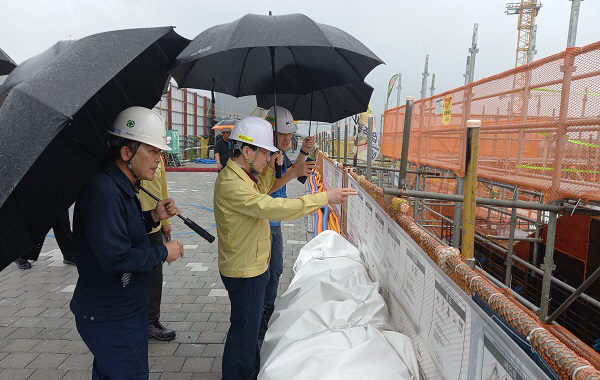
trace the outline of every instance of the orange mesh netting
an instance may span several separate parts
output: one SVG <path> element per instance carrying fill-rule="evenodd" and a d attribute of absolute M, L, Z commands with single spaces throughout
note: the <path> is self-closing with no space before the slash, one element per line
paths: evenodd
<path fill-rule="evenodd" d="M 414 102 L 410 129 L 409 161 L 421 166 L 425 165 L 450 170 L 463 177 L 467 119 L 478 119 L 482 121 L 479 144 L 478 176 L 542 192 L 546 202 L 562 198 L 581 198 L 600 201 L 600 41 L 581 48 L 570 48 L 565 51 L 437 95 Z M 382 150 L 384 156 L 400 159 L 406 106 L 385 110 Z M 444 118 L 444 110 L 449 111 Z"/>

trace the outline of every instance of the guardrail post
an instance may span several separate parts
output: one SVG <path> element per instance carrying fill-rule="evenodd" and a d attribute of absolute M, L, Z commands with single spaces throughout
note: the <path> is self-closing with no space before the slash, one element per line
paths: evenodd
<path fill-rule="evenodd" d="M 348 131 L 349 129 L 348 120 L 347 118 L 343 121 L 345 122 L 344 137 L 344 156 L 343 163 L 345 167 L 347 164 L 348 138 Z"/>
<path fill-rule="evenodd" d="M 464 187 L 464 199 L 462 229 L 462 240 L 461 251 L 466 260 L 467 264 L 473 269 L 475 268 L 474 251 L 475 220 L 476 212 L 477 178 L 477 171 L 478 151 L 480 120 L 469 120 L 466 122 L 467 130 L 467 136 L 466 159 L 465 165 L 466 169 Z"/>
<path fill-rule="evenodd" d="M 556 212 L 550 212 L 547 228 L 546 248 L 545 253 L 544 262 L 540 267 L 544 271 L 542 283 L 540 306 L 538 313 L 538 317 L 543 321 L 547 318 L 549 306 L 552 273 L 555 268 L 553 259 L 555 239 L 556 234 L 557 216 Z"/>
<path fill-rule="evenodd" d="M 367 149 L 367 155 L 366 160 L 367 158 L 366 178 L 369 182 L 371 181 L 372 173 L 371 167 L 372 165 L 372 146 L 373 116 L 369 116 L 368 118 Z"/>
<path fill-rule="evenodd" d="M 461 240 L 462 213 L 462 202 L 455 202 L 454 209 L 453 227 L 452 238 L 452 247 L 456 248 L 460 248 Z M 463 178 L 456 176 L 456 195 L 463 195 L 464 182 Z"/>
<path fill-rule="evenodd" d="M 398 188 L 403 188 L 406 184 L 406 179 L 408 159 L 408 152 L 410 140 L 410 132 L 412 116 L 412 112 L 414 99 L 412 96 L 407 96 L 406 99 L 405 113 L 402 146 L 399 177 Z"/>
<path fill-rule="evenodd" d="M 509 244 L 508 251 L 506 259 L 506 264 L 505 285 L 509 288 L 511 288 L 512 274 L 513 258 L 512 258 L 514 246 L 515 236 L 517 208 L 513 206 L 511 213 L 510 223 Z M 518 201 L 519 188 L 515 185 L 513 196 L 513 201 Z"/>

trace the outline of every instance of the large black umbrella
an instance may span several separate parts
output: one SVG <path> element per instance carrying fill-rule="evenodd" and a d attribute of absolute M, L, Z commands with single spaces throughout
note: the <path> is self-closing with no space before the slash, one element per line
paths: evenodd
<path fill-rule="evenodd" d="M 11 88 L 40 71 L 52 62 L 63 52 L 72 45 L 77 40 L 62 40 L 64 41 L 59 41 L 41 53 L 26 60 L 20 64 L 10 72 L 10 74 L 0 86 L 0 104 L 1 104 Z"/>
<path fill-rule="evenodd" d="M 216 91 L 238 97 L 242 96 L 272 93 L 274 87 L 277 94 L 307 94 L 313 91 L 347 83 L 360 83 L 372 69 L 383 62 L 362 43 L 344 31 L 328 25 L 317 23 L 303 14 L 295 14 L 275 16 L 248 14 L 233 22 L 212 27 L 198 35 L 177 58 L 177 67 L 171 72 L 180 87 L 190 87 Z M 273 86 L 272 68 L 271 61 L 273 51 L 275 66 L 275 86 Z"/>
<path fill-rule="evenodd" d="M 174 32 L 172 27 L 124 30 L 101 33 L 80 39 L 38 72 L 11 89 L 0 109 L 0 177 L 0 269 L 4 267 L 41 241 L 55 222 L 59 213 L 71 205 L 89 177 L 100 168 L 102 161 L 108 156 L 107 131 L 117 114 L 128 106 L 137 105 L 152 108 L 160 99 L 169 76 L 167 70 L 189 41 Z"/>
<path fill-rule="evenodd" d="M 320 121 L 331 123 L 350 116 L 366 111 L 374 88 L 367 84 L 362 82 L 357 84 L 349 83 L 344 85 L 331 87 L 315 91 L 307 95 L 293 94 L 277 94 L 277 104 L 289 110 L 296 120 Z M 258 107 L 268 109 L 274 105 L 274 98 L 273 94 L 256 95 Z"/>
<path fill-rule="evenodd" d="M 212 27 L 198 35 L 177 58 L 177 65 L 171 72 L 180 87 L 190 87 L 221 92 L 238 97 L 247 95 L 274 94 L 274 104 L 278 104 L 276 94 L 308 94 L 314 91 L 347 83 L 361 83 L 372 69 L 383 62 L 362 43 L 347 33 L 337 28 L 316 22 L 302 14 L 268 16 L 249 14 L 233 22 Z"/>
<path fill-rule="evenodd" d="M 0 76 L 9 74 L 17 65 L 1 48 L 0 51 Z"/>

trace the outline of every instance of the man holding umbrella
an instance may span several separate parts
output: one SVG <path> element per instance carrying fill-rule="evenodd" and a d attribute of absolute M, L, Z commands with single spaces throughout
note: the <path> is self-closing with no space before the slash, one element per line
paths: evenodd
<path fill-rule="evenodd" d="M 274 181 L 274 161 L 269 154 L 279 151 L 273 144 L 272 125 L 264 119 L 248 116 L 237 122 L 230 137 L 234 144 L 234 157 L 227 162 L 226 166 L 218 175 L 214 190 L 214 206 L 218 237 L 218 265 L 222 280 L 228 293 L 231 304 L 230 328 L 227 335 L 222 362 L 223 380 L 254 379 L 258 374 L 260 363 L 258 338 L 265 288 L 269 276 L 268 269 L 270 257 L 271 235 L 268 220 L 284 220 L 302 217 L 329 203 L 341 203 L 350 195 L 356 195 L 355 189 L 333 189 L 328 192 L 305 196 L 295 199 L 273 198 L 268 195 Z M 275 159 L 281 159 L 281 154 L 275 154 Z"/>
<path fill-rule="evenodd" d="M 148 379 L 148 298 L 152 269 L 166 261 L 171 262 L 183 256 L 183 245 L 176 241 L 167 242 L 161 246 L 151 246 L 146 234 L 161 221 L 178 214 L 179 210 L 172 199 L 161 200 L 154 209 L 143 213 L 135 191 L 140 180 L 152 180 L 160 160 L 160 149 L 169 150 L 166 140 L 163 118 L 145 107 L 130 107 L 121 112 L 117 117 L 109 133 L 115 137 L 112 142 L 111 159 L 104 162 L 103 167 L 86 184 L 76 202 L 74 216 L 74 240 L 79 276 L 70 306 L 74 315 L 78 332 L 94 356 L 93 378 L 105 378 Z"/>

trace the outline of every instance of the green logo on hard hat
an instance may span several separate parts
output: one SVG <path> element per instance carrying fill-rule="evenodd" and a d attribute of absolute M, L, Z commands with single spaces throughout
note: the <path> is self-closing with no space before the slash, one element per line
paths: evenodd
<path fill-rule="evenodd" d="M 133 120 L 128 120 L 126 124 L 128 126 L 126 127 L 133 128 L 135 125 L 135 121 Z"/>

